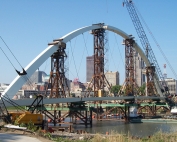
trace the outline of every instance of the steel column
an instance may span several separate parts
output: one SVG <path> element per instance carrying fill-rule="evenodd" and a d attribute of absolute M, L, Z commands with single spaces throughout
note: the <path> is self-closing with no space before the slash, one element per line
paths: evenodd
<path fill-rule="evenodd" d="M 134 38 L 129 38 L 131 39 L 126 39 L 124 40 L 125 46 L 125 81 L 123 87 L 124 94 L 129 96 L 134 95 L 138 93 L 138 88 L 135 78 L 135 63 L 134 59 L 135 49 L 133 46 L 133 44 L 136 42 L 132 39 Z"/>
<path fill-rule="evenodd" d="M 66 97 L 66 93 L 65 90 L 67 89 L 69 94 L 69 89 L 67 83 L 65 75 L 64 63 L 65 59 L 67 56 L 65 52 L 66 46 L 66 44 L 65 43 L 61 43 L 63 44 L 59 45 L 58 49 L 51 57 L 51 69 L 49 83 L 51 86 L 50 98 L 57 98 Z"/>
<path fill-rule="evenodd" d="M 146 69 L 146 94 L 147 96 L 151 96 L 157 94 L 157 90 L 155 86 L 154 80 L 155 74 L 155 66 L 147 66 Z"/>
<path fill-rule="evenodd" d="M 94 92 L 94 96 L 97 97 L 98 97 L 98 92 L 99 90 L 102 96 L 104 93 L 104 87 L 107 87 L 109 91 L 111 88 L 111 87 L 104 74 L 104 57 L 105 35 L 105 29 L 101 28 L 100 29 L 96 29 L 92 30 L 92 33 L 94 37 L 94 74 L 88 86 L 88 89 L 91 88 L 93 88 Z M 88 97 L 90 92 L 88 92 L 87 95 Z M 104 26 L 104 24 L 100 24 L 103 26 Z"/>

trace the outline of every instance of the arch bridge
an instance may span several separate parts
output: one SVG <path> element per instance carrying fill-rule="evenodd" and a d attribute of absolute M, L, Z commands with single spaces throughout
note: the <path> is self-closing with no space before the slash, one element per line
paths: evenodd
<path fill-rule="evenodd" d="M 132 43 L 130 42 L 129 41 L 132 40 L 132 37 L 123 31 L 115 27 L 109 25 L 99 24 L 93 24 L 93 25 L 80 28 L 69 33 L 60 38 L 55 40 L 51 43 L 50 43 L 48 47 L 44 50 L 34 59 L 24 68 L 28 76 L 31 76 L 38 68 L 40 66 L 50 57 L 52 56 L 60 50 L 62 52 L 63 49 L 66 48 L 66 43 L 68 42 L 77 36 L 85 32 L 90 31 L 94 31 L 99 30 L 101 29 L 110 31 L 115 33 L 119 35 L 125 39 L 125 42 L 127 42 L 128 40 L 128 47 L 131 43 L 134 48 L 140 55 L 144 62 L 145 62 L 146 66 L 150 67 L 151 65 L 148 59 L 138 44 L 134 41 Z M 25 76 L 22 76 L 18 75 L 11 83 L 5 91 L 3 92 L 2 96 L 6 95 L 6 94 L 11 97 L 13 97 L 22 86 L 25 82 L 26 81 L 22 78 Z M 49 99 L 43 102 L 46 103 L 51 103 L 49 104 L 56 103 L 57 101 L 57 99 L 60 103 L 61 101 L 66 102 L 70 102 L 77 101 L 80 99 L 78 98 L 57 98 L 56 96 L 56 99 Z M 155 77 L 154 79 L 155 85 L 158 93 L 162 99 L 164 99 L 164 95 L 163 95 L 158 81 Z M 93 100 L 107 100 L 111 99 L 115 100 L 116 99 L 121 99 L 119 98 L 114 98 L 114 99 L 111 97 L 106 98 L 104 97 L 99 98 L 93 97 L 94 98 L 90 98 L 86 99 L 85 97 L 85 101 Z M 30 102 L 22 100 L 23 101 L 18 100 L 17 102 L 22 105 L 25 101 L 27 104 L 25 105 L 29 105 Z M 64 57 L 63 55 L 60 57 Z M 63 66 L 63 65 L 64 64 L 60 65 Z"/>

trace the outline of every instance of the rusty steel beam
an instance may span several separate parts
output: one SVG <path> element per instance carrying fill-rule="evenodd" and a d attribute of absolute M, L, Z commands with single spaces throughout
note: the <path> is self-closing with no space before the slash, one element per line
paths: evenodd
<path fill-rule="evenodd" d="M 104 90 L 104 76 L 103 78 L 104 72 L 104 36 L 105 30 L 103 29 L 95 29 L 97 30 L 93 30 L 94 40 L 94 92 L 96 93 L 100 89 Z"/>
<path fill-rule="evenodd" d="M 139 93 L 139 87 L 137 85 L 135 77 L 136 72 L 135 67 L 135 62 L 134 58 L 135 54 L 135 47 L 134 49 L 133 44 L 136 42 L 132 39 L 134 38 L 129 38 L 131 39 L 126 39 L 124 40 L 125 48 L 125 81 L 123 86 L 123 90 L 120 90 L 125 92 L 123 93 L 127 96 L 131 96 L 132 94 L 132 96 Z"/>
<path fill-rule="evenodd" d="M 105 33 L 105 29 L 101 28 L 99 29 L 92 30 L 92 33 L 94 37 L 94 75 L 92 77 L 91 81 L 88 86 L 88 88 L 93 88 L 94 90 L 94 96 L 97 97 L 98 97 L 98 91 L 101 90 L 104 92 L 104 87 L 108 86 L 109 91 L 111 87 L 105 76 L 104 71 L 104 51 L 105 39 L 104 41 Z M 90 93 L 87 93 L 87 97 L 89 94 Z"/>
<path fill-rule="evenodd" d="M 146 69 L 146 85 L 147 93 L 146 91 L 147 94 L 145 95 L 150 96 L 157 94 L 157 90 L 155 86 L 154 80 L 155 74 L 155 66 L 147 66 Z"/>
<path fill-rule="evenodd" d="M 51 87 L 50 96 L 48 97 L 53 98 L 57 98 L 66 97 L 66 92 L 65 90 L 67 89 L 69 94 L 69 89 L 67 83 L 65 75 L 64 63 L 65 59 L 67 56 L 65 52 L 66 46 L 66 44 L 64 43 L 60 45 L 59 44 L 58 50 L 54 53 L 52 54 L 51 59 L 51 70 L 50 74 L 49 83 Z"/>

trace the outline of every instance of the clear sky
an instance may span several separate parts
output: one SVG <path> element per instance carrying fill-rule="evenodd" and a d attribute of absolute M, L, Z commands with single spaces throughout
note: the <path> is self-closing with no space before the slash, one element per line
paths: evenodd
<path fill-rule="evenodd" d="M 47 44 L 55 39 L 59 38 L 72 31 L 79 28 L 97 23 L 104 23 L 118 28 L 129 34 L 132 34 L 140 46 L 140 43 L 134 27 L 126 8 L 122 6 L 122 0 L 15 0 L 0 0 L 0 35 L 5 41 L 22 66 L 25 67 L 41 52 L 47 47 Z M 145 20 L 166 56 L 176 72 L 177 72 L 177 41 L 176 37 L 177 29 L 177 1 L 173 0 L 169 1 L 165 0 L 133 0 L 136 6 Z M 82 82 L 86 82 L 86 56 L 89 56 L 93 54 L 93 38 L 88 32 L 73 39 L 67 45 L 68 61 L 65 62 L 69 68 L 69 78 L 72 80 L 78 77 Z M 108 70 L 120 72 L 120 79 L 123 83 L 125 70 L 124 67 L 124 46 L 121 45 L 123 38 L 108 31 L 107 37 L 109 42 L 108 51 L 105 55 L 109 62 L 105 65 Z M 0 83 L 10 83 L 17 75 L 14 69 L 0 49 Z M 164 73 L 163 64 L 167 64 L 167 68 L 166 70 L 168 78 L 175 78 L 162 55 L 150 36 L 146 30 L 147 36 L 150 42 L 159 65 Z M 21 68 L 0 39 L 0 46 L 4 51 L 17 70 L 21 70 Z M 49 74 L 50 68 L 50 59 L 48 59 L 39 69 Z M 77 65 L 75 69 L 74 63 Z"/>

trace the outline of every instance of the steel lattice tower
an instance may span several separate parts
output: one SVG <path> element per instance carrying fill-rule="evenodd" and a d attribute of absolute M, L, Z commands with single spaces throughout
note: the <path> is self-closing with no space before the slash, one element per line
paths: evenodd
<path fill-rule="evenodd" d="M 155 86 L 154 80 L 155 72 L 155 66 L 147 66 L 146 69 L 146 80 L 147 78 L 146 85 L 146 92 L 147 90 L 146 94 L 147 96 L 151 96 L 157 94 L 157 90 Z"/>
<path fill-rule="evenodd" d="M 129 96 L 130 95 L 135 95 L 139 93 L 139 87 L 137 85 L 135 77 L 136 72 L 135 67 L 135 62 L 134 58 L 135 54 L 135 50 L 133 46 L 134 42 L 135 42 L 132 37 L 130 39 L 126 39 L 124 40 L 125 48 L 125 81 L 121 89 L 121 92 L 124 91 L 124 94 Z"/>
<path fill-rule="evenodd" d="M 67 89 L 69 94 L 69 89 L 67 84 L 67 80 L 65 76 L 64 62 L 66 57 L 67 57 L 66 52 L 65 54 L 66 44 L 61 42 L 63 44 L 59 45 L 57 52 L 56 51 L 53 55 L 52 53 L 51 60 L 51 70 L 50 74 L 49 83 L 51 85 L 51 89 L 50 96 L 52 98 L 57 98 L 66 97 L 66 93 L 65 90 Z"/>
<path fill-rule="evenodd" d="M 109 83 L 105 77 L 104 72 L 104 47 L 105 43 L 104 39 L 105 35 L 105 29 L 101 28 L 99 29 L 92 30 L 92 33 L 94 37 L 94 74 L 91 80 L 89 86 L 88 84 L 88 88 L 90 88 L 94 87 L 94 96 L 98 97 L 98 91 L 100 90 L 104 92 L 104 86 L 105 88 L 107 84 L 108 89 L 110 90 L 111 87 Z"/>

